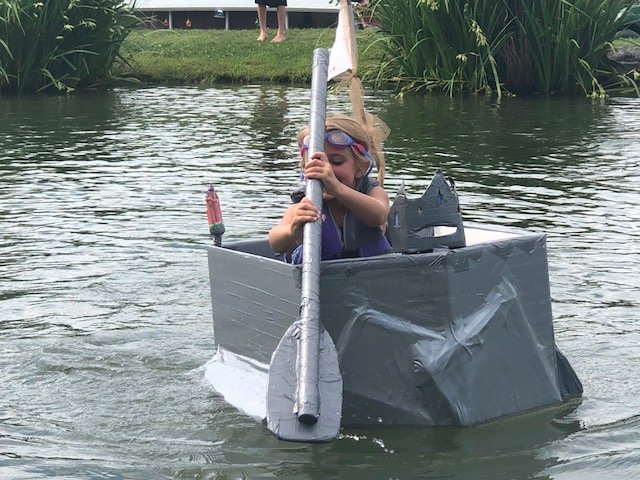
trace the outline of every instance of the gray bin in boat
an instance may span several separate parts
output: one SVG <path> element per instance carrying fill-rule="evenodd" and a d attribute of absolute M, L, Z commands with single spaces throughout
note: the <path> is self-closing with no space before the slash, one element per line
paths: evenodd
<path fill-rule="evenodd" d="M 467 425 L 561 401 L 582 393 L 582 387 L 571 367 L 555 345 L 551 309 L 545 235 L 518 231 L 502 232 L 466 228 L 466 247 L 413 254 L 394 253 L 375 257 L 326 261 L 321 265 L 321 321 L 333 339 L 338 352 L 344 387 L 342 425 Z M 301 268 L 284 262 L 270 250 L 265 239 L 208 248 L 216 346 L 269 365 L 271 355 L 290 324 L 298 318 Z"/>

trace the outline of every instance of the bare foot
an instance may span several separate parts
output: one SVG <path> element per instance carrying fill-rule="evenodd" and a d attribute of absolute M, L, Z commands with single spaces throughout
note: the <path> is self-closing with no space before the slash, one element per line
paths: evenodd
<path fill-rule="evenodd" d="M 268 36 L 266 32 L 261 32 L 258 38 L 257 37 L 257 41 L 262 42 L 266 40 Z"/>
<path fill-rule="evenodd" d="M 278 33 L 272 40 L 271 42 L 274 43 L 278 43 L 283 42 L 286 38 L 287 37 L 283 34 Z"/>

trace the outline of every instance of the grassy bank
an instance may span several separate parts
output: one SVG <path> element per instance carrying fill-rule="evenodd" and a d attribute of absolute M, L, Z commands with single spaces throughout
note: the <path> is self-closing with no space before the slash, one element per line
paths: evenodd
<path fill-rule="evenodd" d="M 115 66 L 113 74 L 117 76 L 133 77 L 146 84 L 159 84 L 168 85 L 265 82 L 282 83 L 305 83 L 310 81 L 312 50 L 318 47 L 330 47 L 334 41 L 335 29 L 289 29 L 287 40 L 281 44 L 261 43 L 256 41 L 258 30 L 135 30 L 127 37 L 120 52 L 130 65 L 120 63 Z M 377 41 L 381 36 L 373 29 L 357 30 L 357 38 L 360 61 L 360 74 L 365 81 L 378 73 L 382 60 L 382 43 Z M 640 46 L 640 40 L 617 40 L 616 46 Z"/>
<path fill-rule="evenodd" d="M 129 35 L 120 52 L 130 65 L 118 64 L 114 70 L 114 75 L 134 77 L 145 83 L 156 84 L 207 84 L 223 82 L 241 83 L 254 82 L 298 83 L 310 81 L 311 63 L 313 49 L 319 47 L 330 47 L 334 41 L 335 29 L 290 29 L 287 33 L 287 41 L 277 44 L 256 42 L 258 30 L 136 30 Z M 367 48 L 375 39 L 375 32 L 371 30 L 358 31 L 358 42 L 361 70 L 365 71 L 372 62 L 379 62 L 380 52 L 375 47 Z"/>

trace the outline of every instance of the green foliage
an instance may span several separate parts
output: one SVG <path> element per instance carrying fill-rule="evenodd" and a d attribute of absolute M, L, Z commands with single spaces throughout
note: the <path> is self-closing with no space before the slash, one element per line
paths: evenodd
<path fill-rule="evenodd" d="M 608 91 L 628 89 L 639 92 L 632 72 L 619 73 L 607 57 L 615 34 L 626 23 L 627 11 L 620 13 L 635 0 L 372 0 L 372 9 L 380 27 L 380 43 L 385 54 L 384 60 L 374 73 L 378 86 L 393 84 L 401 91 L 441 90 L 451 94 L 462 91 L 477 93 L 527 92 L 546 93 L 580 93 L 601 97 Z"/>
<path fill-rule="evenodd" d="M 42 1 L 24 0 L 0 0 L 0 91 L 27 92 L 54 90 L 69 92 L 75 88 L 95 85 L 107 79 L 113 60 L 118 57 L 120 46 L 131 30 L 139 21 L 133 14 L 131 8 L 124 6 L 120 0 L 46 0 Z"/>
<path fill-rule="evenodd" d="M 461 89 L 468 89 L 477 93 L 501 88 L 498 75 L 496 59 L 494 53 L 502 48 L 508 37 L 505 25 L 509 23 L 503 8 L 494 0 L 481 0 L 473 2 L 450 1 L 440 2 L 436 1 L 416 3 L 416 0 L 383 0 L 374 3 L 373 11 L 384 36 L 379 39 L 387 56 L 377 72 L 377 83 L 396 82 L 404 91 L 441 89 L 450 94 Z"/>

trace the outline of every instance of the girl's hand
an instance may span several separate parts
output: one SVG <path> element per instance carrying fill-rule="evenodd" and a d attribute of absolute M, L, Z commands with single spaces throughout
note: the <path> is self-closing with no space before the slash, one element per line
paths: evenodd
<path fill-rule="evenodd" d="M 319 180 L 323 183 L 324 191 L 334 198 L 341 183 L 336 177 L 332 166 L 325 152 L 315 152 L 307 162 L 304 168 L 304 174 L 306 178 Z"/>
<path fill-rule="evenodd" d="M 320 218 L 320 214 L 311 200 L 304 196 L 300 202 L 291 206 L 289 211 L 291 224 L 291 242 L 301 244 L 303 239 L 304 224 L 318 220 Z"/>
<path fill-rule="evenodd" d="M 303 237 L 303 228 L 306 223 L 318 220 L 320 218 L 320 214 L 309 198 L 304 197 L 300 202 L 292 205 L 286 210 L 280 223 L 272 228 L 269 233 L 269 243 L 272 249 L 277 252 L 285 252 L 302 243 Z"/>
<path fill-rule="evenodd" d="M 316 221 L 320 218 L 320 214 L 318 210 L 310 199 L 304 196 L 301 201 L 291 207 L 291 221 L 292 227 L 296 230 L 301 229 L 305 223 Z"/>

